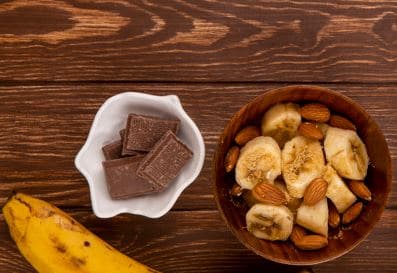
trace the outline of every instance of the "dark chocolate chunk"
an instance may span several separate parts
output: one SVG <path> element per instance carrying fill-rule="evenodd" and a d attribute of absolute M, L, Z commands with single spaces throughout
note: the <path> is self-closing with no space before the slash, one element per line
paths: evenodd
<path fill-rule="evenodd" d="M 108 190 L 111 198 L 116 199 L 126 199 L 132 197 L 143 195 L 156 192 L 160 189 L 155 185 L 154 185 L 145 179 L 138 176 L 136 171 L 140 163 L 144 156 L 140 155 L 141 156 L 128 157 L 120 159 L 111 160 L 105 161 L 103 163 Z"/>
<path fill-rule="evenodd" d="M 113 142 L 102 147 L 102 150 L 106 160 L 108 160 L 117 159 L 122 157 L 122 143 L 119 139 L 118 141 Z"/>
<path fill-rule="evenodd" d="M 176 177 L 184 166 L 193 155 L 192 151 L 184 144 L 180 141 L 172 131 L 168 131 L 163 136 L 155 145 L 152 150 L 152 151 L 147 154 L 142 161 L 137 171 L 139 176 L 146 179 L 154 184 L 157 184 L 159 187 L 164 188 Z"/>
<path fill-rule="evenodd" d="M 175 135 L 179 128 L 180 121 L 178 120 L 161 119 L 156 117 L 146 116 L 142 115 L 130 114 L 128 117 L 125 135 L 123 143 L 123 147 L 122 154 L 127 154 L 131 151 L 144 151 L 149 152 L 160 138 L 170 129 Z"/>

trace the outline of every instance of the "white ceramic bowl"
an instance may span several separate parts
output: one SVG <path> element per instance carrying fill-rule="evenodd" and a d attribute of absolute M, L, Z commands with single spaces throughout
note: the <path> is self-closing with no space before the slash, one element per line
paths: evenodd
<path fill-rule="evenodd" d="M 158 96 L 132 92 L 126 92 L 114 96 L 105 101 L 96 114 L 86 142 L 75 158 L 75 166 L 85 177 L 89 185 L 92 205 L 95 215 L 101 218 L 109 218 L 121 213 L 129 213 L 154 218 L 161 217 L 169 211 L 185 188 L 191 184 L 199 174 L 203 166 L 205 155 L 205 148 L 202 136 L 198 128 L 184 110 L 178 97 L 174 95 Z M 165 118 L 178 118 L 181 122 L 178 137 L 194 152 L 193 158 L 184 167 L 181 172 L 169 185 L 165 190 L 159 193 L 123 200 L 112 200 L 108 192 L 102 163 L 105 159 L 101 149 L 105 145 L 120 138 L 119 131 L 125 127 L 127 117 L 129 113 L 145 114 Z"/>

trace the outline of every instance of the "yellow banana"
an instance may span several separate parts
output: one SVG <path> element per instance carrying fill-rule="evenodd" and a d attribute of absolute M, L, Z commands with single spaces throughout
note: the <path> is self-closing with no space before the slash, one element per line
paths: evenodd
<path fill-rule="evenodd" d="M 265 239 L 273 241 L 279 240 L 283 241 L 287 240 L 290 235 L 292 231 L 293 223 L 294 216 L 288 208 L 284 206 L 278 206 L 266 204 L 256 204 L 246 213 L 246 218 L 247 230 L 251 233 L 256 237 L 261 239 Z"/>
<path fill-rule="evenodd" d="M 236 182 L 244 189 L 252 189 L 257 183 L 265 181 L 273 183 L 274 179 L 281 174 L 281 152 L 277 143 L 270 137 L 259 136 L 250 141 L 242 148 L 236 165 L 235 174 Z"/>
<path fill-rule="evenodd" d="M 299 105 L 291 103 L 285 103 L 283 104 L 277 104 L 269 109 L 264 115 L 262 121 L 261 127 L 263 136 L 270 136 L 274 138 L 281 148 L 283 148 L 284 144 L 291 139 L 296 136 L 298 128 L 301 122 L 300 108 Z"/>
<path fill-rule="evenodd" d="M 138 262 L 119 252 L 114 248 L 96 236 L 63 211 L 46 202 L 21 193 L 17 193 L 11 197 L 3 208 L 3 213 L 13 239 L 23 255 L 39 273 L 138 273 L 151 273 L 158 272 Z"/>
<path fill-rule="evenodd" d="M 297 136 L 286 143 L 281 153 L 282 161 L 282 172 L 289 194 L 293 197 L 299 198 L 303 197 L 306 188 L 310 183 L 314 179 L 321 176 L 325 165 L 323 151 L 320 142 L 303 136 Z"/>
<path fill-rule="evenodd" d="M 346 178 L 354 180 L 362 180 L 366 177 L 369 161 L 369 159 L 365 145 L 355 131 L 342 129 L 333 127 L 330 127 L 327 131 L 324 143 L 324 149 L 327 160 L 337 172 L 340 176 Z"/>

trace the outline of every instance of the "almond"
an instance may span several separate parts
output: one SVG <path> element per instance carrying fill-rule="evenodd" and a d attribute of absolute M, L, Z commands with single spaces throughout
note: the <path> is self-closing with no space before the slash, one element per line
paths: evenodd
<path fill-rule="evenodd" d="M 287 203 L 287 201 L 285 195 L 280 189 L 273 185 L 269 183 L 265 182 L 261 182 L 257 184 L 253 187 L 252 193 L 253 197 L 260 202 L 275 205 L 282 205 Z"/>
<path fill-rule="evenodd" d="M 227 153 L 225 158 L 224 165 L 226 172 L 231 172 L 234 168 L 237 162 L 239 156 L 240 150 L 241 149 L 237 146 L 232 146 Z"/>
<path fill-rule="evenodd" d="M 329 124 L 334 127 L 337 127 L 343 129 L 351 130 L 355 131 L 356 129 L 356 127 L 352 122 L 345 118 L 341 116 L 337 115 L 332 115 L 329 120 Z"/>
<path fill-rule="evenodd" d="M 304 200 L 303 202 L 305 205 L 312 206 L 316 204 L 325 197 L 327 191 L 328 185 L 328 184 L 324 179 L 320 178 L 316 178 L 309 184 L 305 191 L 304 196 Z"/>
<path fill-rule="evenodd" d="M 298 133 L 303 136 L 310 138 L 317 139 L 315 140 L 320 140 L 324 138 L 324 136 L 322 132 L 314 123 L 308 122 L 304 122 L 300 124 L 298 128 Z"/>
<path fill-rule="evenodd" d="M 361 212 L 363 207 L 363 203 L 362 202 L 358 202 L 353 205 L 346 211 L 344 213 L 342 217 L 342 223 L 346 225 L 347 224 L 351 223 L 353 221 L 359 216 Z"/>
<path fill-rule="evenodd" d="M 253 139 L 261 135 L 260 129 L 255 126 L 248 126 L 238 132 L 235 138 L 235 142 L 241 146 L 243 146 L 248 142 Z"/>
<path fill-rule="evenodd" d="M 235 197 L 238 197 L 242 195 L 243 194 L 243 190 L 241 186 L 239 184 L 235 183 L 234 184 L 231 189 L 230 192 L 231 195 Z"/>
<path fill-rule="evenodd" d="M 352 192 L 360 198 L 369 201 L 371 201 L 371 192 L 364 183 L 363 181 L 352 180 L 348 182 L 349 187 Z"/>
<path fill-rule="evenodd" d="M 290 236 L 291 241 L 295 244 L 297 242 L 303 238 L 306 234 L 306 233 L 305 229 L 297 225 L 294 225 Z"/>
<path fill-rule="evenodd" d="M 329 226 L 333 228 L 337 228 L 339 226 L 340 222 L 340 216 L 336 208 L 333 204 L 332 202 L 328 202 L 328 206 L 329 212 L 328 222 Z"/>
<path fill-rule="evenodd" d="M 305 119 L 318 122 L 326 122 L 329 120 L 330 116 L 330 110 L 325 105 L 318 103 L 311 103 L 304 105 L 301 109 L 301 114 Z"/>
<path fill-rule="evenodd" d="M 328 245 L 328 240 L 326 237 L 318 235 L 305 235 L 299 240 L 295 243 L 296 247 L 302 250 L 315 250 L 320 249 Z"/>

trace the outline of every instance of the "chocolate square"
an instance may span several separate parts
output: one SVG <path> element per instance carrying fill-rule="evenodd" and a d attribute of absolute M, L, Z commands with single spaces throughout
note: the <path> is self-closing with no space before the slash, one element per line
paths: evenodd
<path fill-rule="evenodd" d="M 128 157 L 120 159 L 105 161 L 102 163 L 104 168 L 107 185 L 109 193 L 112 199 L 125 199 L 155 192 L 159 190 L 157 187 L 145 179 L 138 176 L 136 171 L 140 163 L 144 156 L 136 156 L 132 157 Z"/>
<path fill-rule="evenodd" d="M 102 147 L 102 151 L 104 155 L 106 160 L 108 160 L 117 159 L 122 157 L 122 143 L 119 139 L 118 141 L 115 141 Z"/>
<path fill-rule="evenodd" d="M 122 147 L 121 154 L 123 156 L 134 156 L 140 154 L 147 154 L 142 152 L 137 151 L 124 149 L 123 151 L 123 144 L 122 145 L 121 149 Z M 121 142 L 123 143 L 124 141 L 124 140 L 126 129 L 123 129 L 119 131 L 119 134 L 121 138 Z"/>
<path fill-rule="evenodd" d="M 143 178 L 144 178 L 163 189 L 177 176 L 185 165 L 193 155 L 192 151 L 184 144 L 180 141 L 172 131 L 167 131 L 160 140 L 156 143 L 151 152 L 146 155 L 142 161 L 137 171 L 138 175 Z"/>
<path fill-rule="evenodd" d="M 180 120 L 160 119 L 160 118 L 142 115 L 130 114 L 128 117 L 125 135 L 123 143 L 123 147 L 122 154 L 127 154 L 132 151 L 140 151 L 149 152 L 153 147 L 168 130 L 171 130 L 175 135 L 179 128 Z"/>

